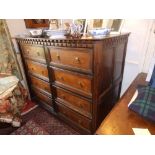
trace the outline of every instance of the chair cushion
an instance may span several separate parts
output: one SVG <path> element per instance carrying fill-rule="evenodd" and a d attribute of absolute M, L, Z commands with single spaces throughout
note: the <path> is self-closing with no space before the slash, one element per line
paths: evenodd
<path fill-rule="evenodd" d="M 151 79 L 149 83 L 149 87 L 150 86 L 154 88 L 155 88 L 155 64 L 154 67 L 152 74 Z"/>
<path fill-rule="evenodd" d="M 155 88 L 153 88 L 149 86 L 138 86 L 137 91 L 138 89 L 138 95 L 134 101 L 129 105 L 129 109 L 133 110 L 134 111 L 140 115 L 152 121 L 155 121 Z"/>

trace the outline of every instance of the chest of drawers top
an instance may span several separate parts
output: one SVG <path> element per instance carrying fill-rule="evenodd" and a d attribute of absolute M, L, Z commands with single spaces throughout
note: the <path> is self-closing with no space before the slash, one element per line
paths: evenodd
<path fill-rule="evenodd" d="M 49 46 L 66 47 L 71 47 L 92 48 L 93 46 L 93 42 L 96 41 L 104 41 L 106 44 L 112 42 L 118 43 L 122 41 L 127 37 L 125 36 L 129 36 L 130 33 L 123 33 L 119 34 L 109 35 L 102 38 L 83 37 L 80 39 L 76 38 L 78 39 L 60 39 L 62 38 L 58 39 L 41 38 L 37 38 L 21 37 L 16 37 L 16 40 L 21 43 L 31 44 L 44 45 Z"/>

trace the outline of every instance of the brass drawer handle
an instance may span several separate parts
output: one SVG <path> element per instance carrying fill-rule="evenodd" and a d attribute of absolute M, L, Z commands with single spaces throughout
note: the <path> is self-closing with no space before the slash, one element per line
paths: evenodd
<path fill-rule="evenodd" d="M 79 104 L 80 108 L 84 109 L 83 108 L 83 105 L 81 104 Z"/>
<path fill-rule="evenodd" d="M 82 82 L 79 81 L 78 83 L 82 89 L 83 85 Z"/>
<path fill-rule="evenodd" d="M 46 90 L 48 90 L 48 88 L 46 87 L 43 88 Z"/>
<path fill-rule="evenodd" d="M 79 57 L 75 57 L 76 62 L 78 62 L 79 64 L 80 60 Z"/>
<path fill-rule="evenodd" d="M 57 55 L 57 59 L 60 59 L 60 55 L 58 53 Z"/>
<path fill-rule="evenodd" d="M 58 78 L 61 80 L 64 81 L 64 78 L 62 76 Z"/>
<path fill-rule="evenodd" d="M 41 53 L 37 52 L 37 56 L 40 56 L 40 54 Z"/>

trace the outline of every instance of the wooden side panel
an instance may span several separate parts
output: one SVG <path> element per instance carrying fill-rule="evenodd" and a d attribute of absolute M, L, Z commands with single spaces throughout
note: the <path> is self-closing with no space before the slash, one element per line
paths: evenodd
<path fill-rule="evenodd" d="M 113 41 L 97 42 L 96 42 L 94 50 L 95 50 L 94 55 L 94 66 L 96 65 L 96 69 L 94 68 L 94 80 L 93 93 L 94 91 L 93 98 L 94 105 L 93 110 L 94 115 L 93 122 L 94 130 L 99 126 L 101 122 L 110 111 L 119 98 L 123 75 L 124 65 L 126 50 L 127 37 L 120 41 L 118 37 L 118 42 Z M 97 87 L 99 89 L 96 89 L 96 85 Z"/>

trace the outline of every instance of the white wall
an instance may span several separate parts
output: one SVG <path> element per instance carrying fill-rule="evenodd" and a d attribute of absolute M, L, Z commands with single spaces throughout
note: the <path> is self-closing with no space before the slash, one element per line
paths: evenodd
<path fill-rule="evenodd" d="M 16 50 L 16 52 L 18 52 L 18 48 L 15 41 L 15 36 L 19 35 L 20 34 L 26 33 L 27 31 L 25 24 L 23 19 L 8 19 L 6 20 L 9 30 L 10 34 Z"/>
<path fill-rule="evenodd" d="M 139 20 L 124 20 L 124 21 L 121 32 L 131 32 L 131 35 L 130 33 L 128 44 L 126 57 L 125 64 L 124 76 L 123 81 L 121 94 L 123 94 L 125 91 L 129 86 L 133 80 L 134 80 L 138 73 L 142 72 L 145 59 L 145 54 L 147 50 L 147 48 L 149 37 L 151 32 L 151 28 L 153 20 L 141 19 Z"/>

